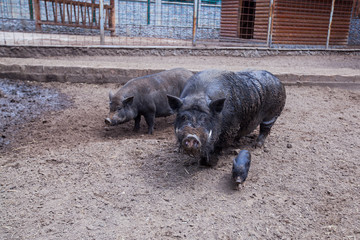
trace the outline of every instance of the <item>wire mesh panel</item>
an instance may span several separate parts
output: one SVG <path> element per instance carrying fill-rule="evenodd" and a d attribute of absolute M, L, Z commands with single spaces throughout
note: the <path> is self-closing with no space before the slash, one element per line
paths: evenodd
<path fill-rule="evenodd" d="M 270 7 L 270 0 L 222 0 L 221 21 L 220 38 L 222 41 L 237 42 L 242 44 L 255 45 L 266 45 L 268 23 Z"/>
<path fill-rule="evenodd" d="M 203 43 L 210 42 L 215 43 L 219 41 L 220 35 L 220 28 L 221 8 L 221 4 L 220 0 L 219 1 L 213 0 L 206 1 L 202 1 L 199 8 L 199 12 L 197 26 L 196 38 L 198 43 Z"/>
<path fill-rule="evenodd" d="M 328 38 L 328 34 L 330 34 L 329 39 L 331 45 L 345 45 L 347 42 L 352 5 L 352 0 L 338 0 L 334 1 L 334 6 L 332 0 L 303 0 L 299 1 L 287 0 L 278 0 L 274 2 L 273 22 L 271 32 L 272 44 L 313 45 L 326 45 Z"/>
<path fill-rule="evenodd" d="M 247 39 L 251 39 L 253 38 L 255 17 L 256 2 L 255 1 L 247 0 L 243 0 L 241 6 L 240 20 L 239 33 L 239 37 L 242 38 Z"/>
<path fill-rule="evenodd" d="M 117 32 L 119 36 L 124 36 L 127 45 L 164 45 L 187 46 L 192 45 L 193 31 L 194 1 L 162 1 L 158 0 L 146 1 L 127 1 L 119 0 L 119 16 L 117 28 Z M 220 6 L 216 1 L 210 4 L 205 2 L 200 4 L 199 17 L 197 21 L 197 39 L 218 39 L 220 12 Z"/>
<path fill-rule="evenodd" d="M 1 0 L 0 3 L 0 14 L 1 18 L 6 19 L 14 19 L 12 18 L 19 19 L 29 19 L 33 17 L 32 5 L 31 1 L 27 0 Z"/>
<path fill-rule="evenodd" d="M 349 36 L 348 40 L 348 44 L 351 46 L 360 46 L 360 0 L 356 0 L 353 4 L 352 14 L 350 24 Z"/>
<path fill-rule="evenodd" d="M 0 43 L 9 44 L 63 45 L 100 45 L 99 18 L 99 0 L 17 0 L 0 0 L 2 14 Z M 163 45 L 186 46 L 192 45 L 193 33 L 194 2 L 185 0 L 115 0 L 115 10 L 114 25 L 110 22 L 112 18 L 107 18 L 110 14 L 109 8 L 111 0 L 104 0 L 105 32 L 105 45 Z M 199 10 L 196 22 L 197 31 L 196 38 L 200 41 L 213 41 L 218 39 L 220 24 L 220 0 L 205 0 L 199 3 Z M 9 24 L 9 19 L 13 19 L 14 24 Z M 38 7 L 40 15 L 35 15 Z M 22 9 L 18 14 L 14 13 Z"/>
<path fill-rule="evenodd" d="M 193 10 L 193 4 L 189 3 L 168 2 L 168 1 L 121 1 L 119 3 L 119 16 L 117 28 L 118 35 L 125 37 L 126 43 L 132 45 L 187 45 L 192 42 L 183 40 L 191 39 L 191 33 Z"/>

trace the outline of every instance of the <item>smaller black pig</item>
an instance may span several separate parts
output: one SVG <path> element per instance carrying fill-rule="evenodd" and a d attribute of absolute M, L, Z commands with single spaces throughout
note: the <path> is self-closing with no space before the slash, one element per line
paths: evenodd
<path fill-rule="evenodd" d="M 110 114 L 113 116 L 105 119 L 105 123 L 109 125 L 116 125 L 124 123 L 134 119 L 135 121 L 134 131 L 138 131 L 140 128 L 140 124 L 141 116 L 145 116 L 144 117 L 148 126 L 148 134 L 153 134 L 155 117 L 165 117 L 174 113 L 170 107 L 167 100 L 167 94 L 179 96 L 186 82 L 193 74 L 191 71 L 181 68 L 177 68 L 137 78 L 130 80 L 113 95 L 111 92 L 109 93 L 110 105 Z"/>
<path fill-rule="evenodd" d="M 250 152 L 246 150 L 241 150 L 237 157 L 233 160 L 232 176 L 237 186 L 244 183 L 248 175 L 249 167 L 250 169 L 251 157 Z"/>

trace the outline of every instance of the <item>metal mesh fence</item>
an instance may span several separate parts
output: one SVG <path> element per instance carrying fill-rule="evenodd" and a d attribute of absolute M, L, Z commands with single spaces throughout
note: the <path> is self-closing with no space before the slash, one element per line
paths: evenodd
<path fill-rule="evenodd" d="M 148 46 L 205 46 L 232 46 L 299 47 L 303 48 L 314 47 L 355 47 L 360 45 L 360 22 L 359 18 L 360 0 L 225 0 L 0 0 L 0 44 L 11 45 L 97 45 Z M 100 19 L 104 20 L 104 28 L 103 43 L 101 38 Z M 104 5 L 103 10 L 99 11 L 101 1 Z"/>
<path fill-rule="evenodd" d="M 30 19 L 31 17 L 32 6 L 30 5 L 28 0 L 1 0 L 0 3 L 0 14 L 1 18 L 12 19 Z"/>
<path fill-rule="evenodd" d="M 349 45 L 360 45 L 360 0 L 356 1 L 354 1 L 353 5 L 351 21 L 350 25 L 349 36 Z"/>
<path fill-rule="evenodd" d="M 100 33 L 99 29 L 91 29 L 84 27 L 82 17 L 88 10 L 87 18 L 93 18 L 92 15 L 96 16 L 94 22 L 99 15 L 99 8 L 92 9 L 91 6 L 86 10 L 78 10 L 76 4 L 64 6 L 63 1 L 51 0 L 39 0 L 40 18 L 42 22 L 51 22 L 56 19 L 61 22 L 62 17 L 64 17 L 63 25 L 45 24 L 41 24 L 41 31 L 36 29 L 36 16 L 34 4 L 31 0 L 0 0 L 1 11 L 0 26 L 0 44 L 59 45 L 100 45 Z M 162 1 L 125 1 L 121 0 L 116 2 L 115 6 L 115 36 L 111 36 L 110 31 L 105 30 L 105 45 L 136 45 L 191 46 L 193 37 L 194 2 Z M 203 2 L 199 5 L 199 15 L 197 21 L 197 39 L 204 39 L 212 41 L 216 40 L 218 36 L 220 21 L 220 12 L 221 6 L 219 1 L 215 1 L 211 3 Z M 69 22 L 76 22 L 75 12 L 81 13 L 83 11 L 78 22 L 79 27 L 73 27 L 69 26 Z M 90 4 L 98 4 L 99 0 L 93 1 L 89 0 L 85 1 L 80 2 L 86 2 Z M 110 4 L 109 0 L 104 2 L 105 7 Z M 104 14 L 106 23 L 106 14 Z"/>
<path fill-rule="evenodd" d="M 348 0 L 326 1 L 322 0 L 310 1 L 303 1 L 283 0 L 281 1 L 276 1 L 274 5 L 274 18 L 272 22 L 271 33 L 271 40 L 273 44 L 286 44 L 309 45 L 346 45 L 347 43 L 352 5 L 353 0 Z"/>

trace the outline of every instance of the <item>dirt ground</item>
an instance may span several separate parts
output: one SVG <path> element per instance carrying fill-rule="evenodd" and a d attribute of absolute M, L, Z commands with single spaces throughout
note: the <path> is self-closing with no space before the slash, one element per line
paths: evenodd
<path fill-rule="evenodd" d="M 274 126 L 264 148 L 254 150 L 251 146 L 256 132 L 225 150 L 216 166 L 211 168 L 199 167 L 196 159 L 178 153 L 172 126 L 174 117 L 156 119 L 156 128 L 153 135 L 147 135 L 144 119 L 139 133 L 132 133 L 133 122 L 114 127 L 105 127 L 104 120 L 108 112 L 108 91 L 121 87 L 116 84 L 97 85 L 61 83 L 18 83 L 18 88 L 31 89 L 35 94 L 20 94 L 21 91 L 5 89 L 0 96 L 2 119 L 13 118 L 18 120 L 1 122 L 0 173 L 0 239 L 222 239 L 360 239 L 360 233 L 360 103 L 360 91 L 314 87 L 286 86 L 287 100 L 284 111 Z M 239 149 L 250 149 L 252 156 L 252 163 L 247 181 L 242 189 L 235 190 L 231 178 L 232 160 Z M 32 99 L 43 92 L 51 93 L 49 99 L 42 102 Z M 28 111 L 20 109 L 24 106 L 36 105 L 33 115 Z M 6 118 L 11 103 L 17 114 Z"/>

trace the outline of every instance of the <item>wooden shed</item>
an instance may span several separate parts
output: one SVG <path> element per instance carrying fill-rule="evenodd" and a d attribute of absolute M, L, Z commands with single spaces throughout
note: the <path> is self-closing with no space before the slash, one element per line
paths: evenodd
<path fill-rule="evenodd" d="M 222 0 L 220 35 L 221 41 L 229 41 L 242 42 L 250 40 L 274 44 L 299 45 L 326 45 L 329 34 L 329 45 L 346 45 L 347 43 L 352 10 L 355 0 L 335 0 L 333 5 L 333 0 Z"/>

